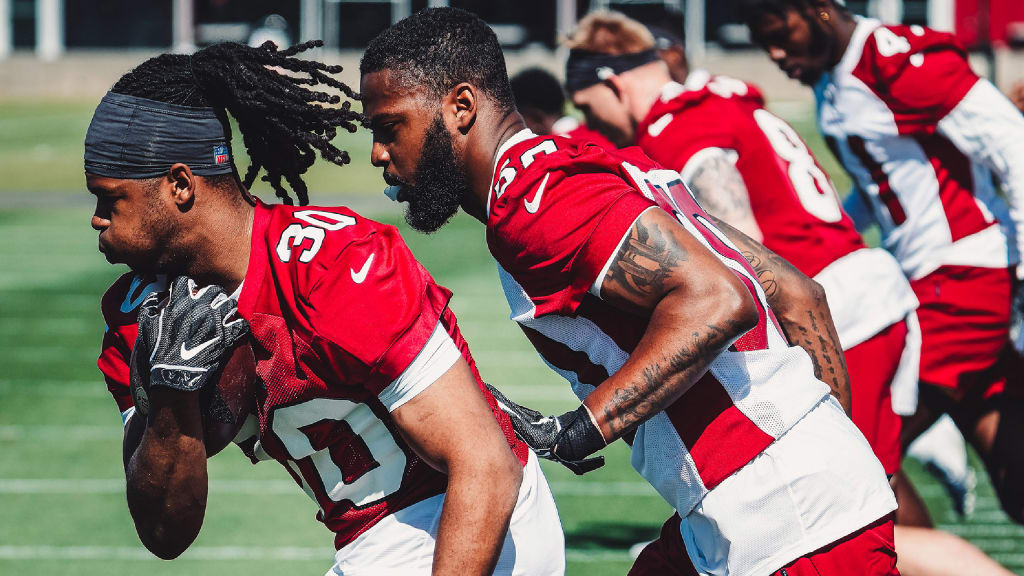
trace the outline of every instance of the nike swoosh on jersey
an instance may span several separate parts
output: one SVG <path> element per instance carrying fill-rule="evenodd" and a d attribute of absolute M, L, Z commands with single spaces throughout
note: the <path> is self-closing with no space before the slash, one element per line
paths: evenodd
<path fill-rule="evenodd" d="M 353 281 L 357 284 L 363 283 L 367 276 L 369 269 L 374 258 L 375 254 L 371 254 L 364 264 L 361 269 L 357 272 L 353 269 L 350 270 L 351 277 Z"/>
<path fill-rule="evenodd" d="M 182 343 L 180 352 L 182 359 L 188 361 L 204 350 L 219 341 L 220 336 L 217 337 L 207 341 L 191 349 L 187 349 L 185 343 Z"/>
<path fill-rule="evenodd" d="M 540 206 L 540 204 L 550 173 L 545 175 L 545 176 L 537 190 L 537 191 L 532 200 L 528 201 L 524 199 L 524 204 L 527 211 L 532 214 L 537 212 Z"/>

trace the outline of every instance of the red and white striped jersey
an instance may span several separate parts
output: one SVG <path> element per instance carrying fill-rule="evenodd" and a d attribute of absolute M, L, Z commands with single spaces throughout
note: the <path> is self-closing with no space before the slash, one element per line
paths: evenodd
<path fill-rule="evenodd" d="M 689 552 L 699 570 L 735 574 L 767 573 L 795 557 L 842 537 L 834 531 L 854 530 L 893 509 L 884 474 L 866 443 L 840 411 L 835 416 L 863 446 L 844 446 L 846 437 L 835 439 L 835 449 L 849 451 L 865 472 L 855 474 L 862 488 L 836 489 L 833 478 L 801 481 L 815 497 L 798 503 L 788 496 L 785 479 L 772 474 L 767 481 L 751 465 L 763 452 L 795 446 L 809 431 L 796 424 L 817 408 L 832 401 L 827 387 L 815 378 L 809 357 L 803 349 L 789 346 L 747 261 L 695 202 L 676 172 L 659 167 L 637 148 L 606 150 L 589 142 L 561 137 L 537 137 L 527 129 L 509 139 L 498 152 L 487 208 L 487 243 L 499 266 L 499 276 L 514 319 L 550 367 L 568 380 L 581 400 L 624 364 L 647 328 L 647 321 L 606 304 L 599 296 L 604 275 L 634 222 L 646 210 L 665 210 L 731 270 L 747 288 L 759 311 L 759 323 L 714 360 L 708 372 L 672 406 L 638 426 L 632 449 L 632 464 L 683 517 Z M 829 503 L 837 511 L 820 517 L 827 530 L 791 531 L 794 511 L 810 500 Z M 774 531 L 768 541 L 727 542 L 726 533 L 744 539 L 738 525 L 762 522 L 775 527 L 783 517 L 788 525 Z M 712 514 L 701 504 L 719 489 L 731 512 Z M 830 522 L 840 511 L 857 508 L 856 517 Z M 734 513 L 741 508 L 757 518 Z"/>
<path fill-rule="evenodd" d="M 894 254 L 910 280 L 921 278 L 942 265 L 1004 267 L 1018 263 L 1018 229 L 1022 223 L 1018 213 L 1012 221 L 1005 202 L 999 195 L 991 174 L 995 171 L 1014 205 L 1024 188 L 1024 119 L 998 91 L 971 71 L 965 53 L 951 35 L 916 26 L 884 26 L 876 20 L 860 18 L 851 41 L 839 64 L 824 76 L 815 88 L 820 130 L 872 210 L 872 215 L 881 227 L 883 245 Z"/>
<path fill-rule="evenodd" d="M 249 322 L 260 387 L 256 394 L 256 414 L 250 415 L 235 441 L 253 461 L 277 460 L 320 508 L 316 517 L 335 533 L 335 546 L 343 547 L 386 516 L 446 491 L 447 478 L 419 457 L 401 435 L 390 413 L 425 389 L 461 356 L 467 361 L 508 442 L 522 463 L 527 462 L 528 448 L 515 437 L 509 421 L 484 386 L 448 303 L 452 293 L 438 284 L 416 260 L 394 228 L 362 217 L 346 208 L 270 206 L 260 203 L 255 210 L 248 270 L 237 297 L 240 314 Z M 121 411 L 128 409 L 132 401 L 128 388 L 129 358 L 137 332 L 137 307 L 149 292 L 162 290 L 163 282 L 126 273 L 103 296 L 103 310 L 107 327 L 98 364 Z"/>

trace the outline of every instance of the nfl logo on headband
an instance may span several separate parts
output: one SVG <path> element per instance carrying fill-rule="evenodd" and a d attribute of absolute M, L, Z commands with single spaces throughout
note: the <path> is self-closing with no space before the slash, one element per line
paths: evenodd
<path fill-rule="evenodd" d="M 218 145 L 213 148 L 214 163 L 218 165 L 223 164 L 228 162 L 229 158 L 228 147 L 225 145 Z"/>

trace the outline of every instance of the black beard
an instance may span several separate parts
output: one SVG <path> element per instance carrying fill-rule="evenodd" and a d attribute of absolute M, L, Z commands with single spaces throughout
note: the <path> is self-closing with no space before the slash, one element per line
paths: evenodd
<path fill-rule="evenodd" d="M 457 213 L 463 198 L 469 196 L 470 189 L 460 162 L 456 159 L 450 135 L 443 122 L 442 117 L 438 114 L 426 132 L 423 148 L 423 153 L 417 166 L 414 177 L 415 185 L 403 185 L 402 199 L 408 201 L 409 205 L 405 215 L 406 222 L 414 229 L 427 234 L 435 232 L 447 223 Z"/>

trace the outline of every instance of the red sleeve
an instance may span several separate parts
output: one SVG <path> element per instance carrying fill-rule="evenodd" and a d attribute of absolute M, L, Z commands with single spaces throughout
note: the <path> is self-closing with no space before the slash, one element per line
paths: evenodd
<path fill-rule="evenodd" d="M 370 233 L 350 242 L 315 281 L 309 296 L 309 320 L 313 330 L 315 344 L 337 370 L 345 373 L 347 382 L 360 381 L 374 394 L 378 394 L 404 371 L 427 342 L 448 304 L 452 293 L 436 283 L 414 257 L 393 226 L 380 226 Z"/>
<path fill-rule="evenodd" d="M 596 146 L 568 147 L 538 158 L 525 170 L 514 153 L 522 150 L 522 146 L 513 147 L 511 161 L 519 167 L 518 175 L 492 207 L 488 229 L 488 242 L 492 253 L 501 265 L 524 289 L 537 308 L 536 315 L 553 314 L 569 315 L 573 314 L 634 221 L 643 211 L 656 204 L 642 195 L 623 177 L 621 162 Z"/>
<path fill-rule="evenodd" d="M 878 28 L 869 38 L 864 47 L 864 53 L 852 74 L 862 81 L 882 100 L 892 112 L 900 134 L 934 133 L 937 125 L 963 98 L 978 80 L 978 76 L 971 70 L 966 53 L 951 35 L 916 26 L 889 26 Z"/>
<path fill-rule="evenodd" d="M 133 405 L 129 387 L 129 371 L 131 352 L 138 334 L 137 315 L 139 305 L 152 292 L 164 289 L 164 284 L 154 278 L 129 273 L 120 277 L 105 293 L 101 301 L 101 310 L 105 323 L 105 331 L 97 364 L 106 381 L 107 387 L 121 412 L 125 411 Z"/>

